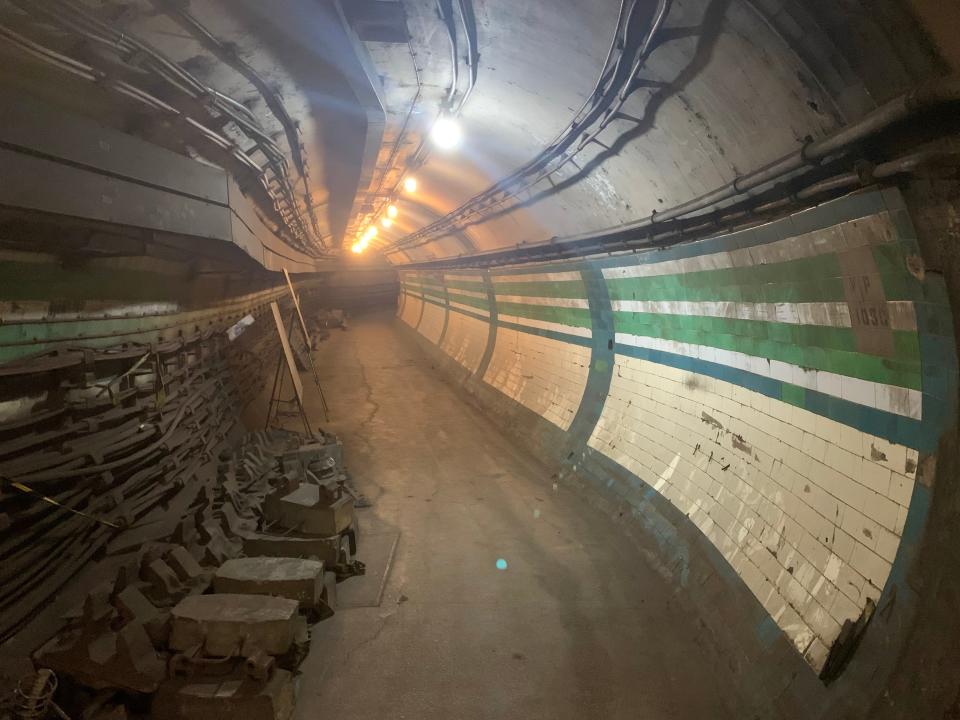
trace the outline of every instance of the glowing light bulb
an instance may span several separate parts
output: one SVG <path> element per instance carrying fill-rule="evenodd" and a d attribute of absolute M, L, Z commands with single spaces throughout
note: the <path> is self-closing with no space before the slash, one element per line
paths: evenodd
<path fill-rule="evenodd" d="M 365 232 L 364 237 L 367 241 L 377 236 L 378 230 L 375 225 L 370 225 Z"/>
<path fill-rule="evenodd" d="M 398 216 L 398 210 L 396 206 L 391 204 L 387 207 L 386 212 L 388 218 L 393 219 Z"/>
<path fill-rule="evenodd" d="M 412 176 L 408 176 L 410 177 L 405 178 L 403 185 L 404 185 L 404 190 L 409 193 L 413 193 L 416 192 L 418 186 L 418 182 L 416 178 Z"/>
<path fill-rule="evenodd" d="M 384 228 L 388 228 L 392 226 L 393 222 L 389 217 L 385 217 L 381 219 L 381 224 Z"/>
<path fill-rule="evenodd" d="M 352 252 L 356 254 L 359 254 L 363 252 L 363 247 L 362 247 L 360 242 L 355 242 L 351 247 Z"/>
<path fill-rule="evenodd" d="M 462 131 L 460 125 L 452 118 L 444 116 L 438 119 L 431 130 L 431 137 L 435 145 L 442 149 L 451 149 L 455 147 L 460 143 L 462 136 Z"/>

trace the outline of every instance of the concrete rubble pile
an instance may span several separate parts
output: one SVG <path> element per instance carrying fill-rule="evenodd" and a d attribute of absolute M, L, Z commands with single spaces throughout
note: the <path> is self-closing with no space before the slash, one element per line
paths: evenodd
<path fill-rule="evenodd" d="M 69 717 L 116 718 L 146 716 L 163 719 L 238 717 L 269 720 L 287 719 L 294 709 L 296 669 L 308 649 L 308 626 L 334 613 L 337 581 L 364 571 L 356 559 L 358 528 L 354 513 L 355 498 L 342 465 L 342 447 L 335 437 L 322 432 L 310 439 L 281 429 L 247 434 L 237 448 L 219 453 L 215 482 L 203 485 L 194 500 L 164 536 L 138 544 L 134 563 L 120 564 L 115 574 L 88 591 L 80 603 L 61 618 L 64 627 L 31 656 L 36 670 L 52 671 L 61 683 L 60 693 L 48 703 L 58 702 Z M 121 547 L 140 538 L 122 539 L 115 540 Z"/>

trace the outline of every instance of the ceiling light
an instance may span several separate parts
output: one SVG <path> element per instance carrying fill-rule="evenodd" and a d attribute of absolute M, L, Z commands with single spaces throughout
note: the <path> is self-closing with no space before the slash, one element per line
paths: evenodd
<path fill-rule="evenodd" d="M 381 219 L 381 224 L 384 228 L 388 228 L 392 226 L 393 222 L 393 220 L 388 217 L 385 217 Z"/>
<path fill-rule="evenodd" d="M 435 145 L 442 149 L 451 149 L 455 147 L 460 143 L 462 136 L 462 131 L 460 126 L 454 118 L 443 116 L 436 121 L 431 132 L 431 137 Z"/>
<path fill-rule="evenodd" d="M 365 232 L 364 237 L 365 241 L 376 237 L 378 230 L 375 225 L 370 225 Z"/>
<path fill-rule="evenodd" d="M 355 242 L 351 247 L 352 252 L 358 254 L 362 253 L 364 248 L 362 246 L 360 242 Z"/>
<path fill-rule="evenodd" d="M 387 208 L 386 212 L 387 216 L 391 219 L 396 218 L 398 214 L 398 210 L 396 206 L 391 204 Z"/>
<path fill-rule="evenodd" d="M 416 192 L 418 185 L 417 178 L 410 176 L 405 179 L 403 184 L 404 186 L 404 190 L 409 193 L 413 193 Z"/>

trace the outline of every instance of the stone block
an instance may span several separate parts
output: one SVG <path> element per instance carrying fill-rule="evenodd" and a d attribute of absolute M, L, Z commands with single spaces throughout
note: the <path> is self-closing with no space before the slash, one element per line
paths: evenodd
<path fill-rule="evenodd" d="M 189 680 L 169 680 L 163 683 L 152 701 L 151 716 L 156 720 L 269 720 L 287 720 L 292 716 L 295 700 L 292 674 L 284 670 L 275 670 L 267 682 L 260 682 L 251 678 L 241 677 L 218 678 L 205 682 Z"/>
<path fill-rule="evenodd" d="M 156 559 L 149 563 L 143 571 L 143 579 L 149 583 L 158 594 L 169 596 L 175 596 L 184 590 L 175 572 L 161 559 Z"/>
<path fill-rule="evenodd" d="M 294 529 L 304 534 L 328 536 L 338 534 L 349 527 L 353 518 L 354 501 L 352 497 L 344 494 L 328 503 L 325 497 L 326 489 L 316 485 L 305 484 L 280 500 L 280 523 L 285 527 Z"/>
<path fill-rule="evenodd" d="M 68 675 L 93 689 L 121 689 L 141 693 L 150 693 L 155 691 L 167 672 L 165 663 L 157 654 L 145 629 L 140 623 L 130 622 L 117 632 L 110 630 L 108 622 L 99 621 L 84 625 L 81 629 L 64 633 L 52 640 L 37 653 L 39 666 L 50 668 L 59 674 Z"/>
<path fill-rule="evenodd" d="M 249 556 L 268 556 L 275 557 L 308 558 L 320 560 L 328 567 L 338 563 L 340 544 L 340 538 L 337 534 L 330 537 L 306 537 L 298 535 L 274 535 L 259 533 L 248 533 L 243 536 L 243 553 Z"/>
<path fill-rule="evenodd" d="M 183 652 L 200 645 L 208 656 L 225 657 L 235 653 L 260 649 L 272 655 L 281 655 L 289 649 L 294 638 L 298 604 L 295 600 L 270 596 L 231 594 L 189 595 L 173 608 L 169 645 L 172 650 Z"/>
<path fill-rule="evenodd" d="M 195 579 L 201 575 L 203 570 L 192 555 L 183 546 L 177 546 L 169 552 L 166 558 L 167 563 L 181 581 L 188 582 Z"/>
<path fill-rule="evenodd" d="M 228 560 L 216 571 L 213 581 L 215 592 L 220 593 L 268 595 L 286 598 L 297 601 L 302 608 L 315 608 L 322 598 L 323 590 L 324 565 L 322 561 L 284 557 L 248 557 Z"/>

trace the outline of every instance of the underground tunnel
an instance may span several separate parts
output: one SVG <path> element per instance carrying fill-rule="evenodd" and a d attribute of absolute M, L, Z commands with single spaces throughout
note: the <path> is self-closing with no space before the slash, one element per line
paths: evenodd
<path fill-rule="evenodd" d="M 0 717 L 20 719 L 486 719 L 948 720 L 960 718 L 960 515 L 955 298 L 960 296 L 960 6 L 939 0 L 0 0 Z"/>

